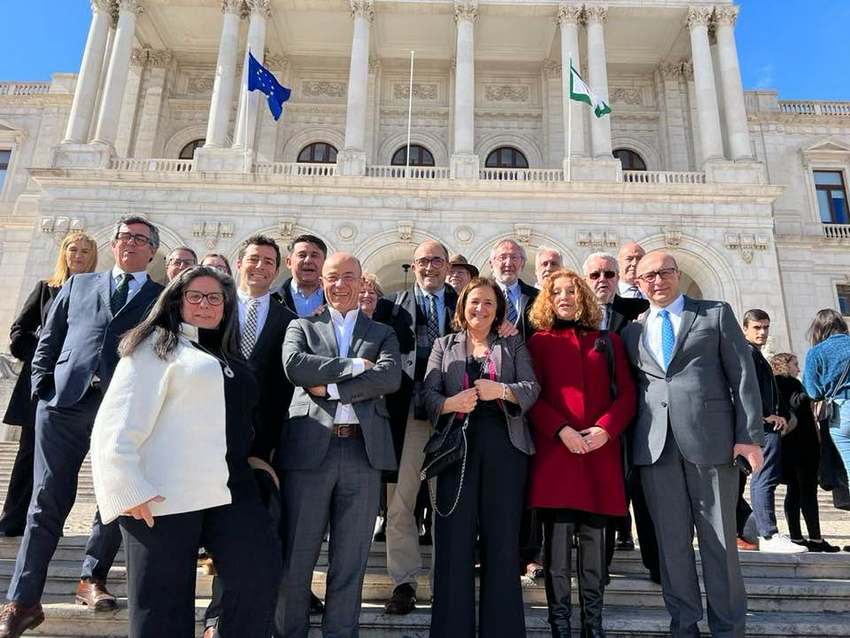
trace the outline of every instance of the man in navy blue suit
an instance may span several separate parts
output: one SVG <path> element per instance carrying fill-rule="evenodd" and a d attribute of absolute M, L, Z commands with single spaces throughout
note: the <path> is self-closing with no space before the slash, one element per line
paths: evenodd
<path fill-rule="evenodd" d="M 75 500 L 79 470 L 89 449 L 91 431 L 98 408 L 118 361 L 117 345 L 122 335 L 143 320 L 163 288 L 148 277 L 146 270 L 159 245 L 158 229 L 142 217 L 131 216 L 120 219 L 111 243 L 116 265 L 111 271 L 77 275 L 68 280 L 56 297 L 42 331 L 32 363 L 32 390 L 37 400 L 34 475 L 34 490 L 27 517 L 26 528 L 7 595 L 8 603 L 0 613 L 0 638 L 18 638 L 23 632 L 40 624 L 45 619 L 40 602 L 49 564 Z M 105 588 L 106 577 L 122 540 L 117 521 L 105 526 L 97 513 L 86 549 L 76 601 L 97 610 L 115 609 L 115 599 Z"/>

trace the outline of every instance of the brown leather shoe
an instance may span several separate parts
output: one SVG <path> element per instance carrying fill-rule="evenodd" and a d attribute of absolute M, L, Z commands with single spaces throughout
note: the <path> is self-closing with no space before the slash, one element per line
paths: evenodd
<path fill-rule="evenodd" d="M 758 545 L 750 542 L 743 538 L 737 537 L 736 543 L 738 550 L 743 551 L 758 551 Z"/>
<path fill-rule="evenodd" d="M 77 604 L 87 606 L 96 611 L 110 611 L 116 609 L 117 605 L 116 598 L 106 589 L 105 582 L 97 579 L 90 580 L 81 580 L 78 586 L 75 599 Z"/>
<path fill-rule="evenodd" d="M 37 604 L 31 607 L 26 607 L 14 602 L 10 602 L 3 606 L 2 610 L 0 610 L 0 638 L 18 638 L 27 630 L 32 629 L 40 625 L 45 619 L 41 604 Z"/>

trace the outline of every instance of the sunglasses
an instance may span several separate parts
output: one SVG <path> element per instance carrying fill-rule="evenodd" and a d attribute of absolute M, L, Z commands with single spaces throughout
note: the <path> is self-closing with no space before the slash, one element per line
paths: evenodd
<path fill-rule="evenodd" d="M 588 274 L 589 278 L 594 281 L 598 279 L 602 276 L 606 279 L 612 279 L 618 274 L 614 271 L 610 270 L 603 271 L 595 271 Z"/>

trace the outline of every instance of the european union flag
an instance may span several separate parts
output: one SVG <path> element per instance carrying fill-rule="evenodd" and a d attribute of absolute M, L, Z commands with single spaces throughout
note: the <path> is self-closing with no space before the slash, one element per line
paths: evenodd
<path fill-rule="evenodd" d="M 270 71 L 257 61 L 253 54 L 249 52 L 248 85 L 248 91 L 258 90 L 267 96 L 267 102 L 275 121 L 279 120 L 283 109 L 282 105 L 291 97 L 291 90 L 281 85 Z"/>

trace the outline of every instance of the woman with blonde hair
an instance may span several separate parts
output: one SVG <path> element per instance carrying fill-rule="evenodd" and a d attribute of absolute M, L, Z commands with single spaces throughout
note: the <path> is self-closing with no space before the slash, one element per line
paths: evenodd
<path fill-rule="evenodd" d="M 623 345 L 617 335 L 598 331 L 602 313 L 592 291 L 580 275 L 561 268 L 546 278 L 531 310 L 529 320 L 536 331 L 528 342 L 541 395 L 529 412 L 536 451 L 531 461 L 529 505 L 537 510 L 544 527 L 544 575 L 551 632 L 554 638 L 571 637 L 571 557 L 574 536 L 577 540 L 577 576 L 581 614 L 581 636 L 589 638 L 603 638 L 602 615 L 606 568 L 604 534 L 609 516 L 625 516 L 626 506 L 619 436 L 632 419 L 636 408 L 636 391 Z"/>
<path fill-rule="evenodd" d="M 74 274 L 94 272 L 97 262 L 97 245 L 91 237 L 81 232 L 74 232 L 65 236 L 60 245 L 53 274 L 47 280 L 40 280 L 25 301 L 19 315 L 10 328 L 10 351 L 23 365 L 10 398 L 3 423 L 22 427 L 19 446 L 10 477 L 8 489 L 0 522 L 0 536 L 12 537 L 23 535 L 27 511 L 32 493 L 35 413 L 36 403 L 32 398 L 30 383 L 31 363 L 38 341 L 39 334 L 53 300 L 62 286 Z"/>
<path fill-rule="evenodd" d="M 384 294 L 377 277 L 374 273 L 368 272 L 364 272 L 362 276 L 363 283 L 359 297 L 359 302 L 360 310 L 371 319 L 374 313 L 378 300 L 384 296 Z"/>

